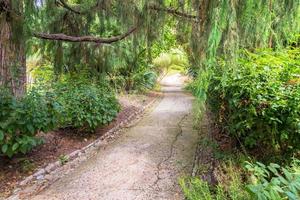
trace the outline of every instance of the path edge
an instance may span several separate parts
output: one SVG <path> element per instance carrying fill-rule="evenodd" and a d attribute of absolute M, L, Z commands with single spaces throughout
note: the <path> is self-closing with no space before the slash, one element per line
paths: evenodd
<path fill-rule="evenodd" d="M 49 180 L 51 175 L 55 175 L 56 173 L 68 168 L 77 168 L 73 166 L 83 162 L 93 155 L 87 156 L 87 155 L 105 146 L 113 139 L 124 129 L 138 118 L 145 114 L 147 110 L 151 108 L 158 101 L 164 97 L 162 93 L 157 96 L 146 105 L 141 108 L 133 113 L 126 119 L 117 124 L 91 143 L 84 147 L 80 149 L 74 151 L 67 155 L 65 155 L 67 160 L 66 165 L 59 160 L 52 162 L 41 168 L 38 168 L 35 173 L 25 178 L 17 184 L 17 186 L 9 197 L 5 198 L 8 200 L 16 200 L 21 199 L 23 189 L 29 188 L 29 191 L 23 192 L 27 197 L 32 195 L 37 192 L 41 191 L 47 187 L 52 183 L 58 180 L 59 178 L 54 179 L 56 180 Z M 35 191 L 30 191 L 30 189 L 33 190 Z"/>

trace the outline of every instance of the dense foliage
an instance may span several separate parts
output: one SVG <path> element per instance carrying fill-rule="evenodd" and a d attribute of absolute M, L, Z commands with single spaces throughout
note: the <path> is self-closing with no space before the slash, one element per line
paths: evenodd
<path fill-rule="evenodd" d="M 63 83 L 57 83 L 55 86 L 55 90 L 56 100 L 63 108 L 63 112 L 60 117 L 60 126 L 65 127 L 71 127 L 87 131 L 94 131 L 97 127 L 105 125 L 112 121 L 116 116 L 119 110 L 119 105 L 117 100 L 113 92 L 104 82 L 100 83 L 89 84 L 80 81 L 76 82 L 76 80 L 72 79 L 72 82 L 69 80 Z"/>
<path fill-rule="evenodd" d="M 243 170 L 233 166 L 231 162 L 225 166 L 222 167 L 222 171 L 218 175 L 218 184 L 214 187 L 210 186 L 207 182 L 198 178 L 183 179 L 179 180 L 185 195 L 188 200 L 197 200 L 201 199 L 210 200 L 241 200 L 239 199 L 248 200 L 280 200 L 285 199 L 296 200 L 300 198 L 300 169 L 299 160 L 294 159 L 290 166 L 284 167 L 274 163 L 272 163 L 267 166 L 259 162 L 256 163 L 246 162 Z M 242 179 L 244 175 L 245 180 Z"/>
<path fill-rule="evenodd" d="M 78 81 L 74 80 L 61 81 L 54 84 L 53 88 L 48 91 L 38 90 L 34 88 L 25 96 L 18 100 L 8 92 L 3 90 L 0 95 L 0 106 L 1 110 L 0 121 L 0 140 L 1 154 L 6 155 L 10 157 L 16 154 L 21 153 L 25 154 L 43 141 L 36 136 L 40 132 L 45 132 L 59 128 L 72 127 L 82 132 L 93 131 L 98 127 L 105 125 L 112 121 L 116 116 L 120 108 L 113 91 L 105 83 L 89 84 L 83 81 Z"/>
<path fill-rule="evenodd" d="M 226 72 L 224 69 L 228 67 L 225 62 L 220 61 L 212 70 L 211 81 L 208 90 L 208 100 L 214 112 L 218 113 L 217 119 L 219 123 L 225 131 L 235 137 L 244 145 L 248 147 L 262 146 L 279 150 L 283 153 L 286 152 L 294 152 L 300 149 L 300 103 L 300 86 L 299 77 L 300 75 L 299 48 L 293 48 L 282 51 L 274 52 L 267 50 L 257 50 L 253 54 L 247 51 L 241 54 L 238 63 L 237 69 Z"/>
<path fill-rule="evenodd" d="M 46 132 L 52 129 L 57 126 L 59 118 L 59 114 L 61 111 L 61 105 L 57 103 L 52 99 L 51 95 L 41 95 L 38 91 L 33 90 L 21 99 L 17 99 L 9 93 L 5 91 L 1 91 L 0 98 L 0 141 L 1 153 L 10 157 L 17 153 L 21 153 L 25 154 L 43 141 L 35 137 L 40 131 Z"/>
<path fill-rule="evenodd" d="M 248 191 L 254 199 L 261 200 L 269 200 L 267 199 L 278 200 L 285 199 L 296 200 L 300 198 L 300 165 L 299 160 L 294 160 L 288 168 L 280 166 L 280 165 L 272 163 L 267 166 L 263 164 L 258 162 L 254 164 L 248 162 L 246 165 L 246 168 L 251 175 L 251 182 L 247 186 Z"/>

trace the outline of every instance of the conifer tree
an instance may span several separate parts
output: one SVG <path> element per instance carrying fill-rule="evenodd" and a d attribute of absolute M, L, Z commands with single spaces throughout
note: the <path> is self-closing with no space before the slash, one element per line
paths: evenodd
<path fill-rule="evenodd" d="M 137 47 L 146 48 L 149 62 L 151 61 L 151 45 L 161 34 L 166 20 L 177 20 L 178 41 L 184 45 L 189 55 L 193 71 L 197 74 L 200 69 L 204 69 L 212 65 L 217 57 L 221 56 L 233 65 L 238 56 L 238 50 L 244 48 L 249 50 L 259 47 L 279 48 L 285 45 L 288 39 L 293 35 L 300 32 L 300 0 L 294 0 L 162 0 L 15 0 L 0 0 L 0 85 L 10 88 L 15 96 L 20 96 L 25 93 L 26 77 L 26 56 L 39 52 L 44 59 L 48 59 L 54 66 L 54 70 L 56 75 L 66 72 L 78 73 L 84 69 L 94 74 L 110 68 L 115 64 L 113 58 L 121 57 L 125 51 L 130 52 L 133 58 L 140 52 Z"/>

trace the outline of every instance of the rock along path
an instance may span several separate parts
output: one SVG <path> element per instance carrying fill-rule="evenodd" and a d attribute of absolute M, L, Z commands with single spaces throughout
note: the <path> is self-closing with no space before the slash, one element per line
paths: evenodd
<path fill-rule="evenodd" d="M 191 113 L 193 98 L 192 96 L 182 91 L 183 79 L 178 73 L 167 77 L 162 82 L 162 89 L 164 96 L 160 103 L 150 112 L 139 121 L 131 127 L 127 128 L 121 137 L 117 139 L 105 148 L 101 148 L 97 154 L 81 164 L 72 172 L 56 182 L 36 196 L 31 198 L 37 200 L 45 199 L 46 200 L 109 200 L 159 200 L 157 199 L 169 200 L 184 199 L 178 184 L 178 179 L 185 175 L 190 175 L 192 170 L 194 155 L 197 143 L 198 133 L 193 127 L 193 117 Z"/>

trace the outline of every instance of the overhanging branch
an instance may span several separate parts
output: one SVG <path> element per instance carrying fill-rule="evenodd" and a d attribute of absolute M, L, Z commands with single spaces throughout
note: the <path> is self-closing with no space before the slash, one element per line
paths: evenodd
<path fill-rule="evenodd" d="M 97 3 L 95 5 L 88 9 L 83 10 L 79 8 L 81 7 L 77 6 L 79 7 L 73 7 L 71 6 L 63 0 L 57 0 L 58 5 L 61 6 L 66 9 L 76 14 L 86 14 L 99 7 L 99 3 L 97 0 Z"/>
<path fill-rule="evenodd" d="M 186 18 L 190 19 L 197 20 L 197 16 L 196 15 L 192 15 L 187 13 L 181 12 L 174 8 L 165 8 L 154 5 L 150 5 L 149 8 L 153 10 L 166 12 L 170 14 Z M 63 0 L 58 0 L 59 5 L 70 11 L 77 14 L 84 14 L 87 12 L 82 11 L 78 8 L 74 8 L 69 5 Z M 98 7 L 99 6 L 99 2 L 97 2 L 96 5 L 95 5 L 89 9 L 88 10 L 90 11 Z"/>
<path fill-rule="evenodd" d="M 163 8 L 158 6 L 152 5 L 150 5 L 149 8 L 153 10 L 166 12 L 174 15 L 187 18 L 191 19 L 195 19 L 196 21 L 197 17 L 196 15 L 193 15 L 181 12 L 176 9 L 172 8 Z"/>
<path fill-rule="evenodd" d="M 81 11 L 75 9 L 70 6 L 63 0 L 58 0 L 57 3 L 61 6 L 68 10 L 77 14 L 82 14 Z"/>
<path fill-rule="evenodd" d="M 51 40 L 59 41 L 72 42 L 82 42 L 99 43 L 97 44 L 103 43 L 108 44 L 116 42 L 124 39 L 133 33 L 137 30 L 137 26 L 136 26 L 132 28 L 125 33 L 120 35 L 111 37 L 109 38 L 105 38 L 90 36 L 78 36 L 80 37 L 75 36 L 71 36 L 60 33 L 58 34 L 39 33 L 34 33 L 33 36 L 40 39 Z"/>

